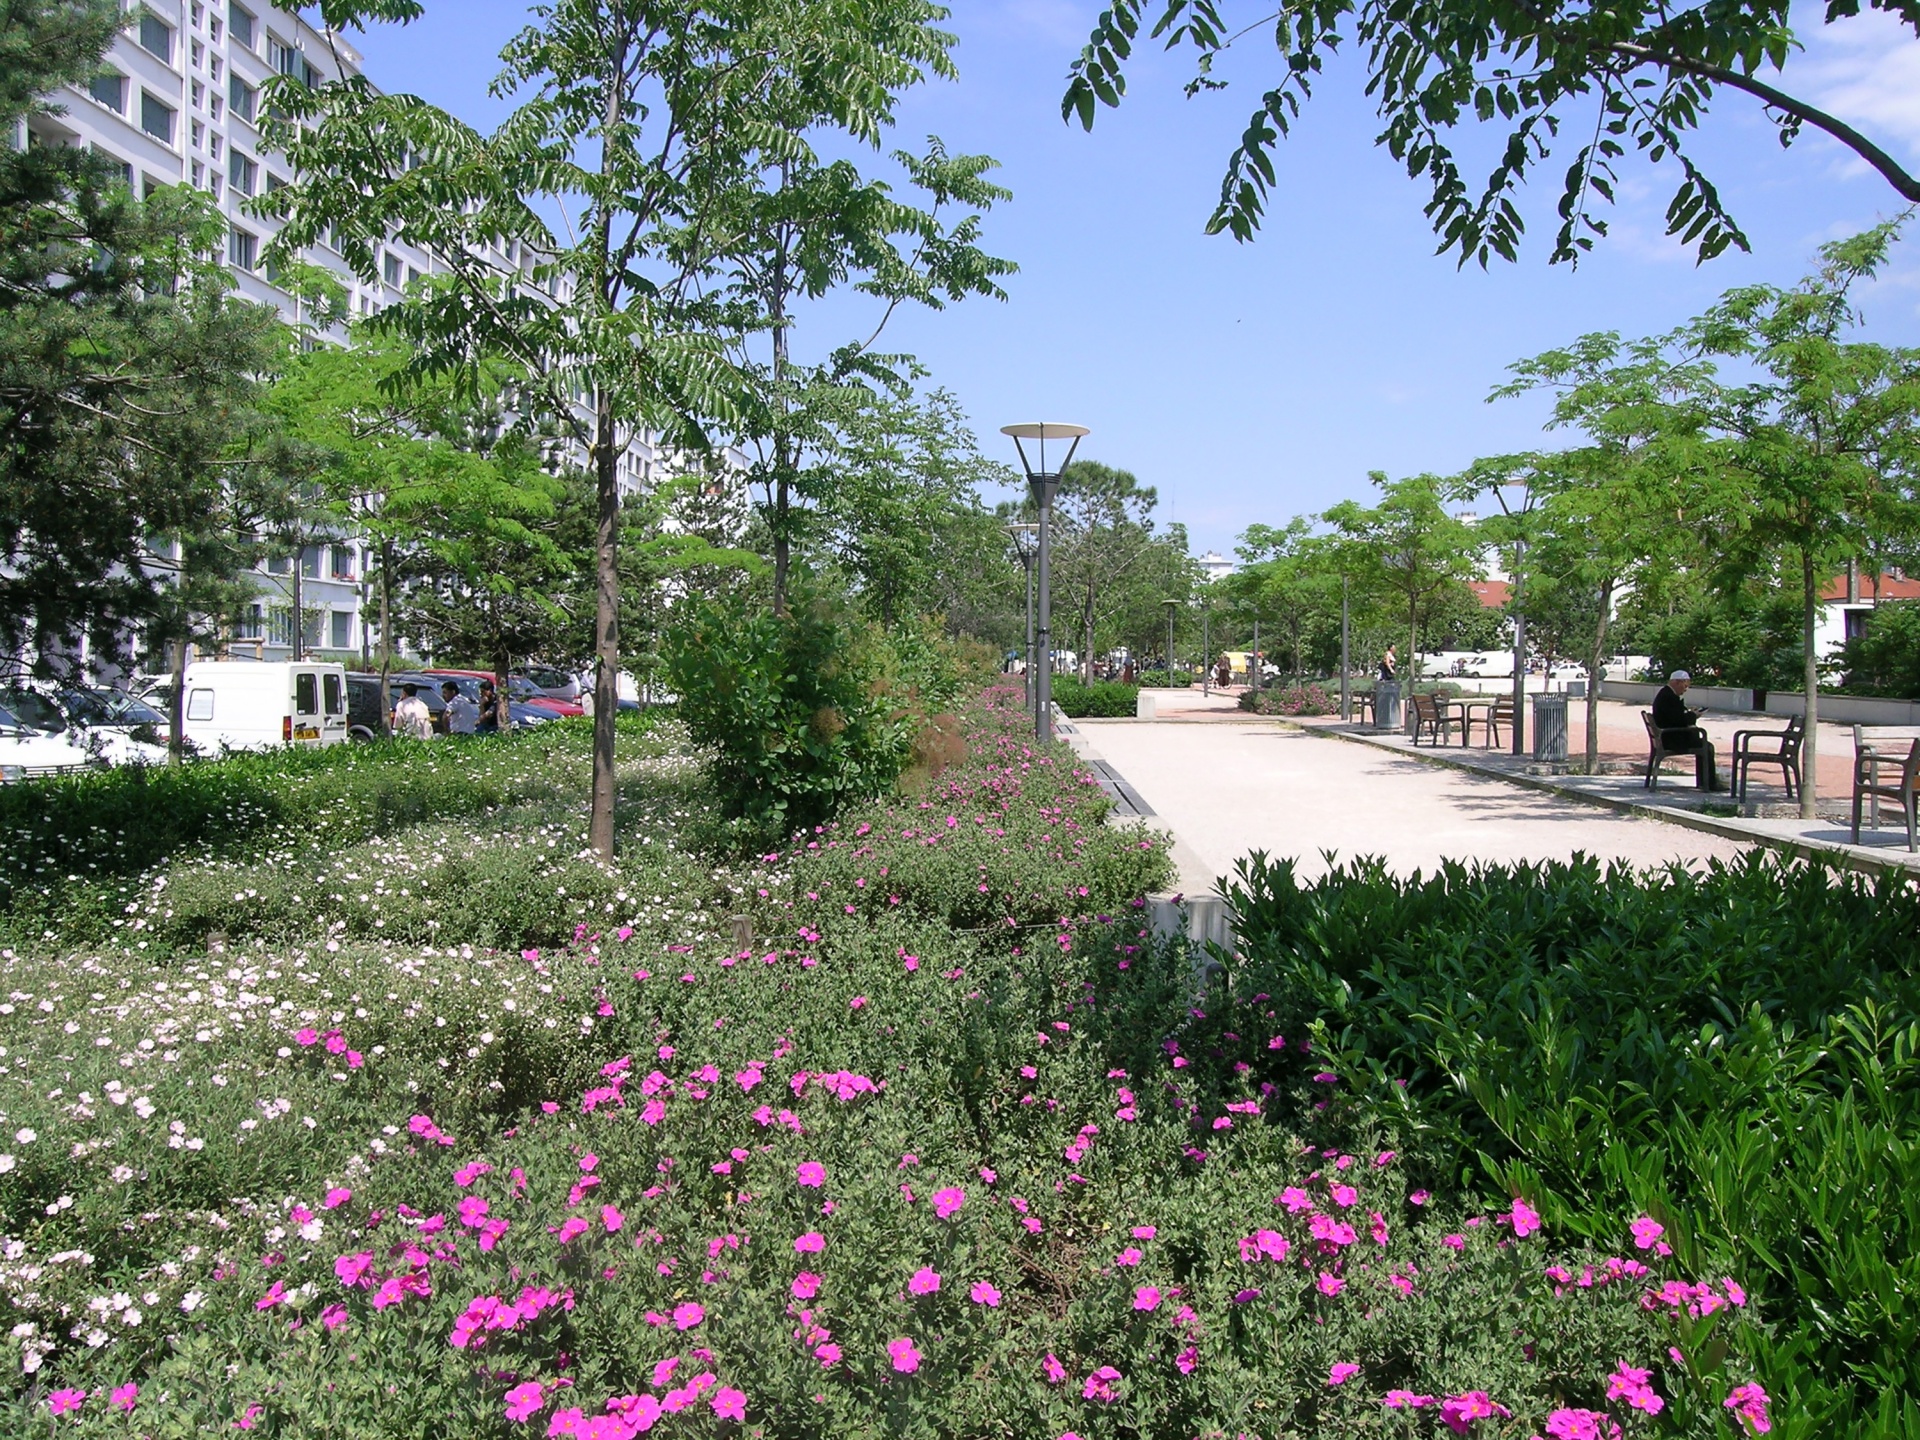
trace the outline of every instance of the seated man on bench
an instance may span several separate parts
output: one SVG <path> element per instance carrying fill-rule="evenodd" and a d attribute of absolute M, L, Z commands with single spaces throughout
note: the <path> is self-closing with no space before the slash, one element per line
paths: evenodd
<path fill-rule="evenodd" d="M 1694 754 L 1697 777 L 1704 776 L 1704 788 L 1710 791 L 1719 791 L 1715 751 L 1705 732 L 1698 724 L 1700 713 L 1685 706 L 1682 698 L 1690 687 L 1691 677 L 1686 670 L 1675 670 L 1654 697 L 1652 708 L 1653 722 L 1662 732 L 1661 749 L 1670 754 Z"/>

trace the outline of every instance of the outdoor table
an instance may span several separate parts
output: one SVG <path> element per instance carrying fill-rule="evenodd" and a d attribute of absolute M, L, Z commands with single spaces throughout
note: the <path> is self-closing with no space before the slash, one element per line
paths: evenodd
<path fill-rule="evenodd" d="M 1488 738 L 1487 747 L 1491 748 L 1492 736 L 1491 714 L 1500 703 L 1499 697 L 1481 699 L 1459 702 L 1463 717 L 1462 732 L 1462 747 L 1468 746 L 1475 711 L 1485 711 L 1487 716 L 1486 722 Z"/>

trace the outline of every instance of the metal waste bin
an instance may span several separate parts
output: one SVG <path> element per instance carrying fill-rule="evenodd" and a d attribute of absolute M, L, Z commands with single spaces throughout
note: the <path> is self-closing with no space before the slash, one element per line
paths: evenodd
<path fill-rule="evenodd" d="M 1537 694 L 1531 697 L 1533 708 L 1533 758 L 1540 762 L 1565 762 L 1568 757 L 1568 698 L 1561 694 Z"/>
<path fill-rule="evenodd" d="M 1373 727 L 1376 732 L 1392 732 L 1402 729 L 1402 708 L 1400 687 L 1396 681 L 1378 681 L 1373 690 Z"/>

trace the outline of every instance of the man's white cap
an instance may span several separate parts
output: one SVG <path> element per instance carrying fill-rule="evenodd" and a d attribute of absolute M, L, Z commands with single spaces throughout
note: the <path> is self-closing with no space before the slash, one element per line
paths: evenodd
<path fill-rule="evenodd" d="M 1669 677 L 1669 681 L 1691 681 L 1690 673 L 1685 670 L 1674 670 Z"/>

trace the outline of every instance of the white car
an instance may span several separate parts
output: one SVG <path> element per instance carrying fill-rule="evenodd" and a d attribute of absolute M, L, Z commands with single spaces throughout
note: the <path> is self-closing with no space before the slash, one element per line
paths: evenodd
<path fill-rule="evenodd" d="M 156 708 L 122 691 L 99 687 L 57 686 L 34 682 L 0 692 L 0 701 L 30 727 L 79 748 L 110 765 L 165 764 L 169 754 L 161 741 L 168 727 L 168 718 Z M 135 731 L 144 731 L 151 739 L 136 738 Z"/>
<path fill-rule="evenodd" d="M 0 783 L 17 783 L 31 779 L 83 773 L 99 763 L 85 750 L 23 724 L 11 711 L 0 707 Z"/>

